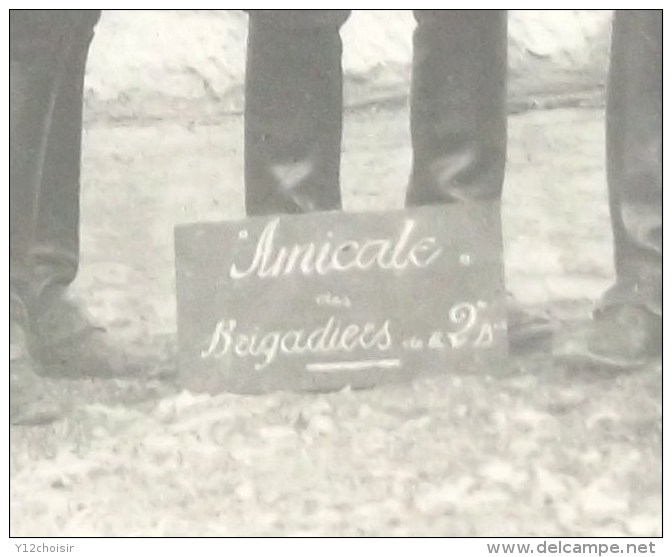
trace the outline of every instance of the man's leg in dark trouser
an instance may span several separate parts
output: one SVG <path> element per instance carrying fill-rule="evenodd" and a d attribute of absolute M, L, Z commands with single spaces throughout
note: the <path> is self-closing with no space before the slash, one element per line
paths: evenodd
<path fill-rule="evenodd" d="M 30 249 L 31 279 L 26 299 L 34 352 L 46 373 L 57 376 L 68 375 L 76 376 L 91 375 L 109 376 L 127 374 L 130 368 L 122 353 L 110 344 L 104 329 L 94 326 L 84 309 L 69 299 L 67 290 L 77 274 L 79 262 L 79 233 L 80 175 L 84 73 L 95 26 L 100 16 L 100 10 L 81 10 L 68 12 L 71 22 L 67 49 L 60 64 L 57 88 L 45 138 L 45 149 L 35 215 L 34 240 Z"/>
<path fill-rule="evenodd" d="M 413 59 L 411 97 L 411 130 L 413 153 L 412 169 L 406 200 L 408 206 L 492 200 L 500 201 L 504 181 L 507 143 L 507 10 L 418 10 L 414 12 L 417 24 L 413 40 Z M 531 340 L 550 331 L 549 321 L 545 313 L 524 308 L 510 298 L 508 304 L 509 337 L 512 347 L 521 347 Z"/>
<path fill-rule="evenodd" d="M 614 237 L 616 284 L 605 296 L 604 305 L 627 304 L 641 305 L 657 315 L 662 315 L 662 10 L 617 10 L 615 14 L 607 112 L 607 166 L 611 217 Z"/>
<path fill-rule="evenodd" d="M 616 282 L 606 293 L 591 325 L 567 333 L 558 339 L 555 352 L 560 358 L 595 364 L 616 369 L 638 367 L 660 354 L 662 347 L 662 10 L 617 10 L 614 15 L 607 101 L 607 173 L 615 255 Z"/>
<path fill-rule="evenodd" d="M 421 10 L 414 12 L 417 23 L 413 41 L 413 59 L 411 101 L 411 129 L 413 153 L 413 163 L 406 204 L 412 206 L 500 198 L 503 184 L 506 158 L 507 130 L 506 98 L 507 92 L 507 12 L 500 10 L 475 11 L 469 10 Z"/>
<path fill-rule="evenodd" d="M 84 75 L 90 44 L 93 37 L 94 27 L 100 16 L 99 10 L 92 10 L 83 14 L 75 24 L 68 54 L 64 62 L 58 90 L 46 139 L 46 149 L 36 215 L 35 237 L 30 252 L 34 272 L 33 285 L 33 296 L 39 300 L 48 295 L 48 290 L 69 286 L 75 279 L 79 263 L 80 175 Z"/>
<path fill-rule="evenodd" d="M 32 279 L 30 252 L 34 241 L 37 207 L 46 152 L 47 135 L 56 100 L 61 70 L 66 56 L 74 20 L 63 11 L 27 10 L 11 10 L 10 15 L 10 419 L 13 424 L 34 423 L 52 420 L 60 414 L 59 405 L 35 372 L 35 365 L 29 350 L 29 323 L 26 300 L 29 296 Z"/>
<path fill-rule="evenodd" d="M 91 326 L 81 311 L 66 299 L 65 290 L 76 274 L 79 255 L 78 233 L 79 223 L 79 177 L 83 73 L 94 26 L 99 17 L 99 10 L 13 10 L 10 14 L 10 186 L 11 228 L 10 232 L 12 328 L 17 357 L 12 369 L 36 369 L 33 361 L 26 365 L 30 356 L 37 356 L 42 370 L 62 374 L 110 374 L 119 367 L 113 363 L 113 351 L 101 337 L 101 330 Z"/>
<path fill-rule="evenodd" d="M 341 208 L 339 176 L 342 126 L 342 80 L 341 57 L 342 47 L 339 30 L 350 13 L 346 10 L 300 10 L 292 11 L 255 10 L 250 12 L 245 89 L 245 175 L 246 207 L 248 214 L 300 213 L 318 210 L 332 210 Z"/>

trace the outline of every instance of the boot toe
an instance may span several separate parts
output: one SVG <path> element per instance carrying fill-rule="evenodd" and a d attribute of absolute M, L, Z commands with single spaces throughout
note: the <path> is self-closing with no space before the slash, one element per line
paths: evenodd
<path fill-rule="evenodd" d="M 135 375 L 140 371 L 122 351 L 118 349 L 108 340 L 105 332 L 95 329 L 91 329 L 84 334 L 72 339 L 65 339 L 53 344 L 41 344 L 36 351 L 43 370 L 46 375 L 57 377 L 94 377 L 103 378 L 126 377 Z"/>
<path fill-rule="evenodd" d="M 607 309 L 597 314 L 593 321 L 578 325 L 556 336 L 553 343 L 553 354 L 556 359 L 566 363 L 603 368 L 620 371 L 639 368 L 645 365 L 655 358 L 660 347 L 660 318 L 642 308 L 626 306 Z"/>
<path fill-rule="evenodd" d="M 33 350 L 44 374 L 49 376 L 74 378 L 83 377 L 113 378 L 131 376 L 140 372 L 123 350 L 116 346 L 107 330 L 94 324 L 94 320 L 78 305 L 62 295 L 51 300 L 46 310 L 35 309 L 33 319 Z"/>

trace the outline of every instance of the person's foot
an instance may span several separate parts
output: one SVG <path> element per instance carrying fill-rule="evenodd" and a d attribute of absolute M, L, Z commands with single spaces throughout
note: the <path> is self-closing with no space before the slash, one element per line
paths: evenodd
<path fill-rule="evenodd" d="M 10 299 L 10 419 L 11 425 L 43 425 L 53 422 L 62 416 L 63 410 L 53 394 L 47 387 L 44 380 L 37 375 L 34 363 L 29 353 L 25 323 L 25 312 L 20 301 L 15 299 Z"/>
<path fill-rule="evenodd" d="M 572 364 L 591 366 L 615 370 L 624 370 L 638 368 L 645 365 L 662 353 L 662 318 L 652 313 L 642 306 L 632 305 L 618 305 L 605 308 L 595 313 L 593 321 L 579 325 L 559 334 L 554 341 L 553 354 L 556 359 Z"/>
<path fill-rule="evenodd" d="M 514 353 L 521 352 L 537 348 L 542 344 L 546 344 L 550 347 L 550 339 L 554 330 L 554 324 L 547 311 L 542 308 L 525 306 L 517 302 L 513 297 L 509 295 L 506 306 L 508 335 L 510 348 Z"/>
<path fill-rule="evenodd" d="M 138 372 L 123 352 L 113 344 L 106 329 L 95 325 L 92 320 L 81 307 L 69 299 L 63 290 L 51 296 L 46 302 L 35 304 L 31 309 L 31 347 L 44 375 L 56 377 L 96 377 L 103 378 L 122 377 L 132 375 Z"/>

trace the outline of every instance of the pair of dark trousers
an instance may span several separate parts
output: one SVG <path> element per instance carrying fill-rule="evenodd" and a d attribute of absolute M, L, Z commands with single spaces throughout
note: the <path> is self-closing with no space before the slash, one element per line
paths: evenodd
<path fill-rule="evenodd" d="M 67 286 L 76 277 L 79 259 L 79 214 L 83 79 L 87 56 L 95 25 L 100 16 L 99 10 L 10 10 L 10 289 L 21 297 L 36 299 L 52 285 Z"/>
<path fill-rule="evenodd" d="M 656 314 L 662 314 L 662 10 L 616 10 L 613 21 L 611 54 L 608 84 L 606 129 L 607 141 L 607 173 L 615 255 L 616 283 L 604 296 L 604 305 L 610 305 L 626 303 L 644 306 Z"/>
<path fill-rule="evenodd" d="M 340 28 L 350 13 L 344 10 L 324 11 L 299 10 L 295 11 L 250 11 L 245 93 L 245 165 L 246 207 L 249 215 L 340 209 L 341 205 L 339 177 L 343 108 Z M 411 95 L 411 126 L 413 165 L 406 199 L 409 206 L 480 199 L 499 199 L 502 190 L 506 153 L 507 16 L 504 11 L 438 10 L 414 12 L 417 25 L 414 35 L 413 69 Z"/>

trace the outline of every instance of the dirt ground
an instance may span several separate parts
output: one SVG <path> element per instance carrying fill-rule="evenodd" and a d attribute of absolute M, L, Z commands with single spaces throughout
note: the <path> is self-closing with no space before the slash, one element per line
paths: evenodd
<path fill-rule="evenodd" d="M 236 116 L 215 121 L 96 122 L 85 136 L 82 268 L 75 290 L 121 344 L 145 365 L 146 375 L 135 380 L 54 382 L 73 407 L 67 418 L 50 427 L 11 429 L 11 534 L 17 536 L 255 536 L 281 535 L 376 536 L 585 536 L 660 535 L 661 527 L 661 365 L 618 377 L 558 366 L 544 352 L 511 359 L 507 373 L 440 377 L 368 391 L 312 395 L 281 393 L 260 397 L 191 395 L 175 386 L 175 320 L 173 226 L 177 223 L 242 217 L 242 120 Z M 603 159 L 603 111 L 599 109 L 564 109 L 529 112 L 511 116 L 509 166 L 504 198 L 505 264 L 509 289 L 523 302 L 538 303 L 570 298 L 595 299 L 609 283 L 613 272 Z M 347 114 L 342 177 L 346 210 L 401 208 L 411 157 L 406 109 L 371 107 Z"/>

